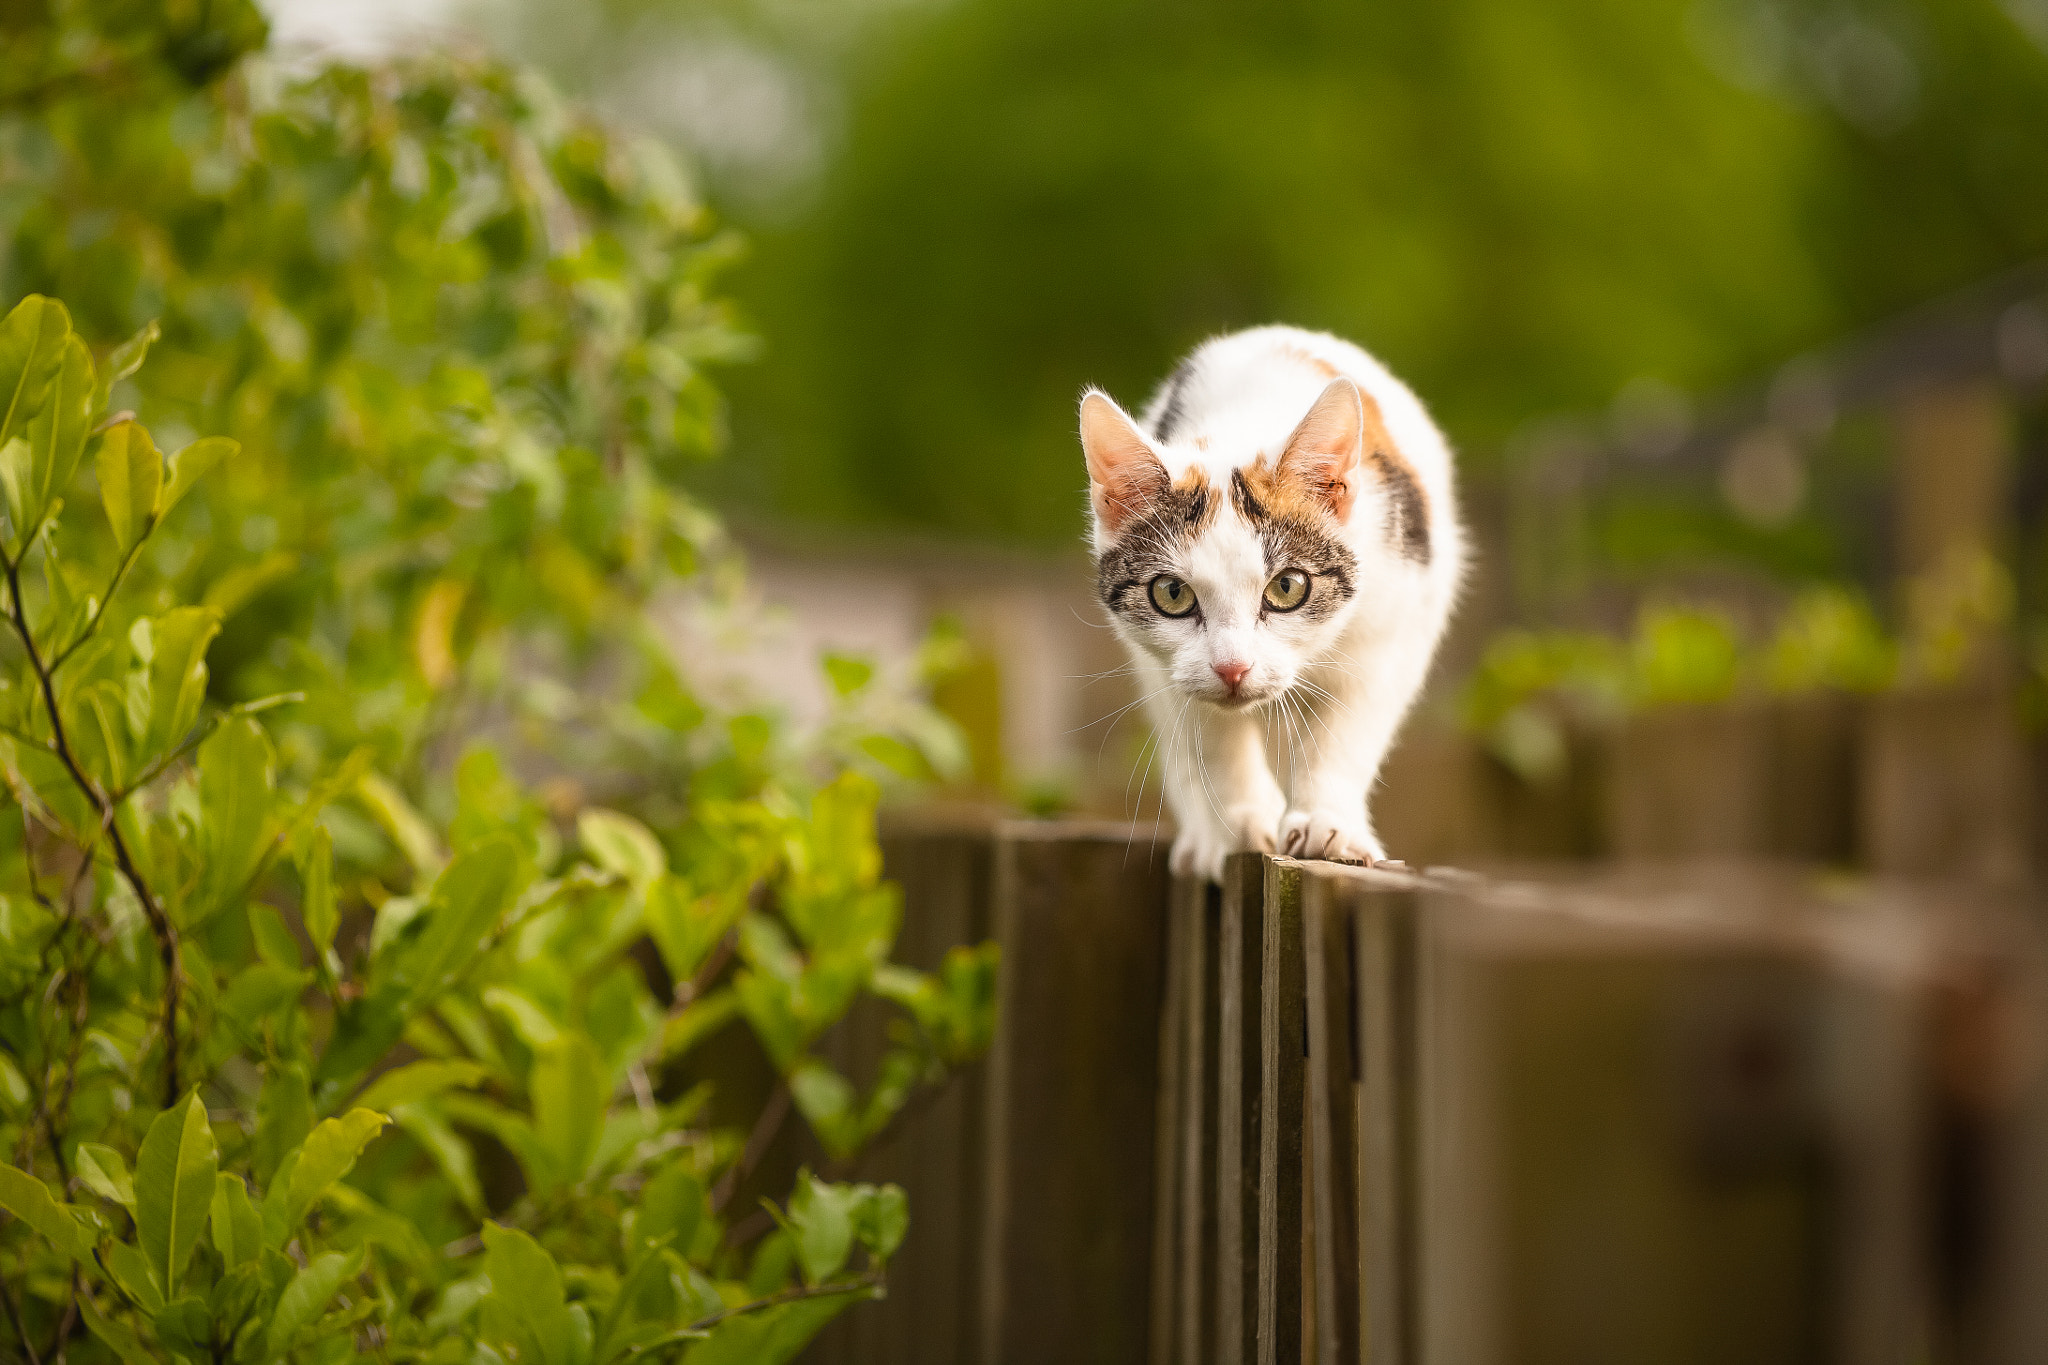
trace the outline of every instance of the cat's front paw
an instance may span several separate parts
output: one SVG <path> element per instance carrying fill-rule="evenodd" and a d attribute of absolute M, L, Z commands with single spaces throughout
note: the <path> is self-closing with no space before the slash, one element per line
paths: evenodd
<path fill-rule="evenodd" d="M 1384 851 L 1373 834 L 1361 811 L 1356 814 L 1327 808 L 1290 811 L 1281 823 L 1281 850 L 1290 856 L 1310 860 L 1355 861 L 1370 865 L 1385 858 Z"/>
<path fill-rule="evenodd" d="M 1232 852 L 1253 852 L 1271 855 L 1280 851 L 1285 804 L 1277 794 L 1270 803 L 1256 801 L 1226 809 L 1223 813 L 1223 822 L 1230 835 Z"/>
<path fill-rule="evenodd" d="M 1225 859 L 1232 850 L 1229 839 L 1220 832 L 1206 825 L 1182 829 L 1176 836 L 1169 855 L 1169 868 L 1178 877 L 1197 877 L 1220 882 Z"/>

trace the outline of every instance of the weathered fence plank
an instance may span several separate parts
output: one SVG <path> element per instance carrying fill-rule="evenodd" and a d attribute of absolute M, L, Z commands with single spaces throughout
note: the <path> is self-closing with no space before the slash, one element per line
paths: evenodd
<path fill-rule="evenodd" d="M 880 1359 L 899 1365 L 957 1365 L 978 1350 L 980 1277 L 977 1272 L 984 1193 L 983 1077 L 979 1069 L 969 1069 L 862 1158 L 855 1171 L 861 1180 L 897 1182 L 908 1194 L 917 1229 L 889 1265 L 890 1296 L 836 1320 L 807 1357 L 819 1365 L 861 1365 Z M 895 951 L 898 960 L 922 970 L 936 970 L 949 949 L 989 938 L 994 859 L 993 831 L 990 822 L 898 825 L 883 831 L 884 872 L 903 890 L 904 916 Z M 832 1061 L 856 1076 L 869 1076 L 886 1045 L 886 1010 L 863 1008 L 827 1045 Z"/>
<path fill-rule="evenodd" d="M 1052 1361 L 1122 1365 L 1147 1359 L 1154 1213 L 1160 1013 L 1164 1001 L 1168 884 L 1163 843 L 1133 842 L 1127 827 L 1017 824 L 1000 827 L 996 856 L 993 928 L 1002 948 L 998 1033 L 987 1065 L 988 1189 L 981 1260 L 983 1313 L 979 1358 L 990 1365 Z"/>
<path fill-rule="evenodd" d="M 1186 1081 L 1182 1114 L 1181 1195 L 1184 1210 L 1181 1226 L 1179 1361 L 1184 1365 L 1211 1365 L 1214 1359 L 1213 1313 L 1215 1304 L 1217 1204 L 1210 1196 L 1215 1187 L 1218 1111 L 1214 1101 L 1219 1041 L 1218 937 L 1220 926 L 1220 889 L 1200 882 L 1184 881 L 1176 884 L 1176 912 L 1187 922 L 1184 994 Z"/>
<path fill-rule="evenodd" d="M 1181 1178 L 1182 1131 L 1190 1078 L 1187 1040 L 1188 940 L 1197 927 L 1187 909 L 1189 883 L 1174 883 L 1168 929 L 1166 973 L 1159 1027 L 1160 1071 L 1155 1150 L 1155 1196 L 1149 1337 L 1151 1365 L 1172 1365 L 1176 1357 L 1181 1283 L 1179 1269 L 1182 1222 L 1193 1203 L 1185 1198 Z"/>
<path fill-rule="evenodd" d="M 1261 1051 L 1265 860 L 1255 854 L 1238 854 L 1228 860 L 1222 892 L 1219 943 L 1218 1080 L 1217 1084 L 1218 1154 L 1214 1197 L 1217 1208 L 1217 1291 L 1215 1321 L 1218 1365 L 1248 1365 L 1257 1359 L 1258 1248 L 1261 1133 Z"/>
<path fill-rule="evenodd" d="M 1304 877 L 1302 901 L 1308 1085 L 1307 1109 L 1314 1258 L 1315 1359 L 1323 1365 L 1357 1365 L 1361 1358 L 1358 1129 L 1352 887 L 1327 875 Z"/>
<path fill-rule="evenodd" d="M 1261 948 L 1259 1207 L 1257 1233 L 1258 1263 L 1256 1312 L 1258 1365 L 1298 1365 L 1301 1359 L 1304 1280 L 1302 1274 L 1305 1053 L 1306 1049 L 1301 866 L 1288 860 L 1270 860 L 1265 864 Z"/>

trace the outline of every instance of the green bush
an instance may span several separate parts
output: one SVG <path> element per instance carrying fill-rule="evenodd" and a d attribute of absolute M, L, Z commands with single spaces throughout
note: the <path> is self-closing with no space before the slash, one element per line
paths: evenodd
<path fill-rule="evenodd" d="M 748 348 L 710 286 L 732 251 L 659 148 L 614 136 L 514 69 L 449 57 L 288 77 L 261 54 L 265 25 L 246 0 L 136 7 L 121 0 L 63 0 L 0 12 L 0 300 L 40 293 L 11 312 L 0 347 L 9 646 L 0 646 L 0 763 L 19 808 L 0 824 L 0 1206 L 0 1338 L 29 1358 L 244 1360 L 379 1355 L 595 1365 L 651 1350 L 700 1362 L 786 1359 L 826 1318 L 875 1293 L 906 1216 L 899 1193 L 802 1175 L 772 1211 L 752 1207 L 762 1153 L 790 1113 L 832 1169 L 988 1041 L 993 954 L 961 948 L 931 975 L 889 963 L 900 905 L 878 873 L 874 779 L 943 764 L 952 737 L 860 660 L 832 660 L 835 710 L 807 739 L 749 700 L 705 696 L 647 623 L 666 602 L 739 603 L 737 564 L 683 481 L 717 445 L 721 408 L 706 367 Z M 841 1076 L 817 1043 L 862 997 L 880 1000 L 892 1032 L 873 1075 Z"/>
<path fill-rule="evenodd" d="M 305 707 L 295 693 L 221 706 L 207 700 L 218 607 L 156 599 L 119 630 L 124 572 L 243 459 L 231 441 L 204 437 L 166 459 L 128 413 L 107 414 L 109 381 L 140 360 L 144 337 L 96 364 L 60 304 L 32 295 L 0 322 L 0 561 L 12 647 L 0 686 L 0 764 L 19 810 L 0 842 L 0 1169 L 0 1274 L 10 1335 L 27 1358 L 335 1361 L 372 1346 L 388 1358 L 600 1364 L 667 1350 L 694 1362 L 783 1360 L 848 1304 L 877 1294 L 908 1219 L 902 1191 L 802 1177 L 750 1246 L 735 1195 L 792 1103 L 836 1162 L 889 1122 L 914 1091 L 987 1046 L 992 954 L 961 948 L 932 976 L 887 962 L 901 906 L 878 872 L 871 780 L 846 772 L 803 801 L 773 784 L 738 797 L 703 791 L 665 839 L 625 814 L 586 807 L 568 833 L 480 747 L 457 764 L 452 816 L 430 821 L 359 750 L 301 783 L 282 770 L 264 720 Z M 756 1037 L 782 1081 L 751 1134 L 709 1122 L 710 1084 L 692 1078 L 692 1049 L 736 1021 Z M 813 1045 L 865 993 L 896 1006 L 890 1049 L 864 1092 L 817 1057 Z M 336 856 L 347 811 L 379 824 L 410 867 L 394 893 Z"/>

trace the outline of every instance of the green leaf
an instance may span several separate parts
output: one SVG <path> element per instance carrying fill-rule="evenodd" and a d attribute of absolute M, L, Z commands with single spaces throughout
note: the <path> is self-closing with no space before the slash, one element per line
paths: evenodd
<path fill-rule="evenodd" d="M 250 902 L 247 908 L 247 917 L 258 956 L 268 965 L 295 969 L 301 965 L 301 954 L 297 939 L 291 932 L 282 915 L 276 908 L 260 902 Z"/>
<path fill-rule="evenodd" d="M 267 1345 L 272 1357 L 282 1356 L 289 1348 L 296 1334 L 315 1319 L 343 1285 L 361 1270 L 365 1249 L 359 1246 L 351 1252 L 328 1252 L 317 1256 L 296 1273 L 280 1297 L 267 1329 Z"/>
<path fill-rule="evenodd" d="M 27 522 L 34 499 L 34 474 L 32 448 L 25 434 L 16 436 L 0 444 L 0 497 L 4 497 L 4 506 L 11 528 Z M 15 540 L 11 538 L 5 547 L 11 557 L 14 553 Z"/>
<path fill-rule="evenodd" d="M 434 883 L 423 932 L 395 950 L 396 960 L 390 968 L 390 980 L 407 991 L 409 1008 L 417 1008 L 432 1000 L 477 956 L 516 894 L 521 863 L 518 848 L 508 837 L 497 836 L 478 843 L 451 862 Z"/>
<path fill-rule="evenodd" d="M 181 1273 L 206 1223 L 215 1183 L 217 1152 L 206 1111 L 195 1089 L 183 1103 L 162 1111 L 152 1123 L 139 1152 L 135 1176 L 135 1218 L 139 1242 L 167 1300 L 175 1298 Z"/>
<path fill-rule="evenodd" d="M 874 668 L 869 660 L 843 654 L 829 653 L 824 656 L 823 667 L 837 695 L 843 699 L 862 689 L 873 678 Z"/>
<path fill-rule="evenodd" d="M 212 1331 L 212 1316 L 205 1298 L 192 1294 L 167 1303 L 157 1311 L 152 1326 L 159 1341 L 176 1355 L 190 1360 L 203 1361 L 211 1355 Z"/>
<path fill-rule="evenodd" d="M 270 1245 L 282 1247 L 326 1189 L 351 1169 L 361 1150 L 389 1121 L 388 1117 L 365 1108 L 357 1108 L 338 1118 L 325 1119 L 315 1127 L 298 1149 L 282 1161 L 264 1201 L 263 1220 Z"/>
<path fill-rule="evenodd" d="M 791 1072 L 788 1079 L 793 1099 L 799 1111 L 831 1156 L 837 1158 L 849 1155 L 859 1147 L 865 1136 L 854 1111 L 858 1097 L 851 1082 L 827 1065 L 814 1058 L 807 1058 Z"/>
<path fill-rule="evenodd" d="M 114 385 L 136 373 L 143 363 L 150 347 L 162 334 L 157 320 L 152 320 L 133 336 L 113 349 L 102 366 L 93 392 L 91 413 L 96 421 L 106 411 Z"/>
<path fill-rule="evenodd" d="M 875 1297 L 877 1291 L 868 1286 L 854 1286 L 843 1296 L 833 1295 L 790 1303 L 724 1320 L 713 1329 L 709 1339 L 692 1348 L 685 1357 L 686 1365 L 786 1365 L 830 1322 L 855 1303 Z"/>
<path fill-rule="evenodd" d="M 396 1105 L 391 1112 L 394 1121 L 425 1150 L 447 1180 L 460 1202 L 473 1216 L 482 1217 L 485 1207 L 471 1149 L 430 1103 Z"/>
<path fill-rule="evenodd" d="M 195 925 L 228 906 L 245 891 L 267 848 L 272 800 L 274 751 L 260 724 L 246 717 L 236 717 L 219 726 L 197 750 L 200 779 L 201 843 L 206 863 L 205 879 L 194 910 L 188 912 L 188 920 Z M 288 934 L 290 966 L 298 966 L 298 948 Z"/>
<path fill-rule="evenodd" d="M 30 504 L 16 524 L 16 534 L 25 541 L 64 493 L 82 455 L 91 424 L 89 412 L 93 384 L 90 352 L 75 335 L 65 340 L 59 372 L 42 409 L 29 422 L 25 433 L 30 447 Z"/>
<path fill-rule="evenodd" d="M 323 959 L 332 946 L 339 924 L 339 916 L 333 883 L 332 860 L 332 835 L 325 826 L 315 825 L 307 841 L 306 849 L 299 862 L 302 891 L 302 918 L 307 933 L 313 943 L 317 959 Z"/>
<path fill-rule="evenodd" d="M 907 1197 L 902 1188 L 892 1183 L 876 1187 L 862 1186 L 863 1198 L 855 1213 L 854 1224 L 856 1237 L 867 1250 L 872 1261 L 878 1265 L 886 1262 L 900 1246 L 908 1230 L 909 1216 Z"/>
<path fill-rule="evenodd" d="M 221 1172 L 217 1177 L 210 1212 L 211 1229 L 214 1245 L 230 1268 L 259 1260 L 263 1244 L 263 1223 L 240 1176 Z"/>
<path fill-rule="evenodd" d="M 43 409 L 63 363 L 65 344 L 71 333 L 69 315 L 62 303 L 36 295 L 28 295 L 0 321 L 0 447 L 25 431 L 31 417 Z"/>
<path fill-rule="evenodd" d="M 315 1117 L 307 1076 L 302 1066 L 293 1064 L 272 1064 L 257 1098 L 257 1123 L 254 1145 L 254 1172 L 260 1182 L 268 1185 L 286 1157 L 303 1142 L 310 1131 Z"/>
<path fill-rule="evenodd" d="M 526 1233 L 487 1221 L 482 1230 L 485 1252 L 485 1271 L 493 1290 L 484 1301 L 486 1332 L 514 1345 L 523 1365 L 583 1365 L 575 1357 L 577 1331 L 569 1313 L 559 1270 L 553 1258 Z"/>
<path fill-rule="evenodd" d="M 76 1150 L 74 1160 L 76 1172 L 83 1183 L 101 1197 L 120 1204 L 132 1210 L 136 1201 L 133 1182 L 124 1157 L 112 1148 L 97 1143 L 80 1143 Z"/>
<path fill-rule="evenodd" d="M 632 1236 L 641 1246 L 668 1241 L 675 1247 L 686 1251 L 690 1246 L 698 1226 L 709 1211 L 703 1184 L 685 1164 L 678 1162 L 644 1184 L 634 1211 Z"/>
<path fill-rule="evenodd" d="M 788 1203 L 787 1220 L 794 1237 L 796 1254 L 807 1284 L 814 1286 L 828 1282 L 844 1265 L 853 1245 L 853 1214 L 862 1197 L 857 1187 L 824 1183 L 806 1171 L 799 1174 L 797 1186 Z"/>
<path fill-rule="evenodd" d="M 93 1239 L 80 1223 L 72 1206 L 58 1202 L 41 1180 L 10 1165 L 0 1164 L 0 1205 L 41 1234 L 66 1255 L 82 1259 L 90 1254 Z"/>
<path fill-rule="evenodd" d="M 116 1355 L 123 1365 L 161 1365 L 155 1355 L 147 1349 L 133 1331 L 124 1325 L 106 1318 L 94 1305 L 90 1295 L 80 1295 L 77 1300 L 82 1318 L 91 1334 Z"/>
<path fill-rule="evenodd" d="M 102 1253 L 103 1264 L 116 1283 L 132 1301 L 146 1313 L 153 1314 L 161 1310 L 164 1300 L 161 1285 L 143 1250 L 132 1243 L 115 1241 L 108 1244 Z"/>
<path fill-rule="evenodd" d="M 377 821 L 393 839 L 421 879 L 432 878 L 440 872 L 446 860 L 438 838 L 429 824 L 394 785 L 374 772 L 364 772 L 357 783 L 357 795 Z"/>
<path fill-rule="evenodd" d="M 257 962 L 237 973 L 219 1000 L 221 1016 L 253 1040 L 260 1038 L 259 1027 L 263 1020 L 296 1003 L 312 980 L 311 972 L 278 966 L 266 962 Z"/>
<path fill-rule="evenodd" d="M 397 1106 L 428 1099 L 450 1088 L 468 1088 L 479 1084 L 488 1074 L 486 1068 L 477 1063 L 465 1060 L 425 1060 L 404 1065 L 387 1072 L 377 1078 L 357 1097 L 356 1104 L 366 1109 L 388 1112 Z"/>
<path fill-rule="evenodd" d="M 572 1184 L 587 1171 L 601 1135 L 609 1096 L 609 1084 L 603 1060 L 589 1040 L 579 1033 L 566 1033 L 536 1057 L 530 1080 L 536 1130 L 551 1153 L 566 1184 Z"/>
<path fill-rule="evenodd" d="M 562 1036 L 562 1029 L 540 1006 L 519 991 L 504 986 L 493 986 L 485 989 L 479 996 L 482 1003 L 505 1022 L 525 1045 L 537 1053 L 556 1044 Z"/>
<path fill-rule="evenodd" d="M 601 867 L 623 878 L 636 888 L 643 888 L 667 872 L 667 856 L 659 841 L 643 824 L 627 816 L 609 810 L 590 808 L 580 813 L 577 824 L 578 836 L 584 848 Z"/>
<path fill-rule="evenodd" d="M 675 1060 L 685 1055 L 699 1043 L 721 1029 L 741 1012 L 739 996 L 731 988 L 720 988 L 693 1002 L 667 1019 L 663 1027 L 659 1054 L 665 1062 Z"/>
<path fill-rule="evenodd" d="M 209 676 L 205 656 L 220 627 L 218 614 L 206 608 L 180 607 L 158 617 L 139 620 L 129 637 L 146 663 L 147 705 L 137 739 L 137 754 L 145 764 L 167 753 L 187 734 L 196 721 L 205 696 Z"/>
<path fill-rule="evenodd" d="M 198 480 L 223 460 L 239 451 L 239 444 L 231 439 L 215 436 L 200 439 L 187 446 L 171 457 L 167 466 L 168 480 L 157 516 L 166 516 Z"/>
<path fill-rule="evenodd" d="M 124 552 L 141 540 L 156 522 L 162 486 L 162 457 L 146 429 L 134 421 L 118 422 L 104 436 L 94 466 L 103 505 L 112 528 L 117 548 Z"/>
<path fill-rule="evenodd" d="M 420 1271 L 432 1274 L 441 1262 L 441 1252 L 430 1246 L 412 1221 L 346 1184 L 338 1184 L 330 1188 L 325 1198 L 326 1207 L 346 1219 L 346 1225 L 340 1228 L 329 1226 L 328 1239 L 343 1250 L 359 1244 L 380 1247 Z"/>

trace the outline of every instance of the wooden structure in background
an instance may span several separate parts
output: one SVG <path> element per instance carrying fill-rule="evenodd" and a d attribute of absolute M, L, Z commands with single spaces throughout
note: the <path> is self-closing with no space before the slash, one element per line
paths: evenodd
<path fill-rule="evenodd" d="M 1152 1365 L 1670 1361 L 2019 1362 L 2048 1352 L 2048 1087 L 2042 1083 L 2044 978 L 2036 923 L 1990 891 L 1853 885 L 1737 866 L 1519 876 L 1409 875 L 1241 855 L 1218 888 L 1169 880 L 1161 841 L 1117 827 L 1022 823 L 891 833 L 887 865 L 906 888 L 905 956 L 933 962 L 946 944 L 989 932 L 1003 949 L 1001 1039 L 991 1061 L 860 1173 L 909 1188 L 914 1228 L 884 1301 L 849 1314 L 808 1357 L 819 1362 L 1148 1362 Z"/>

